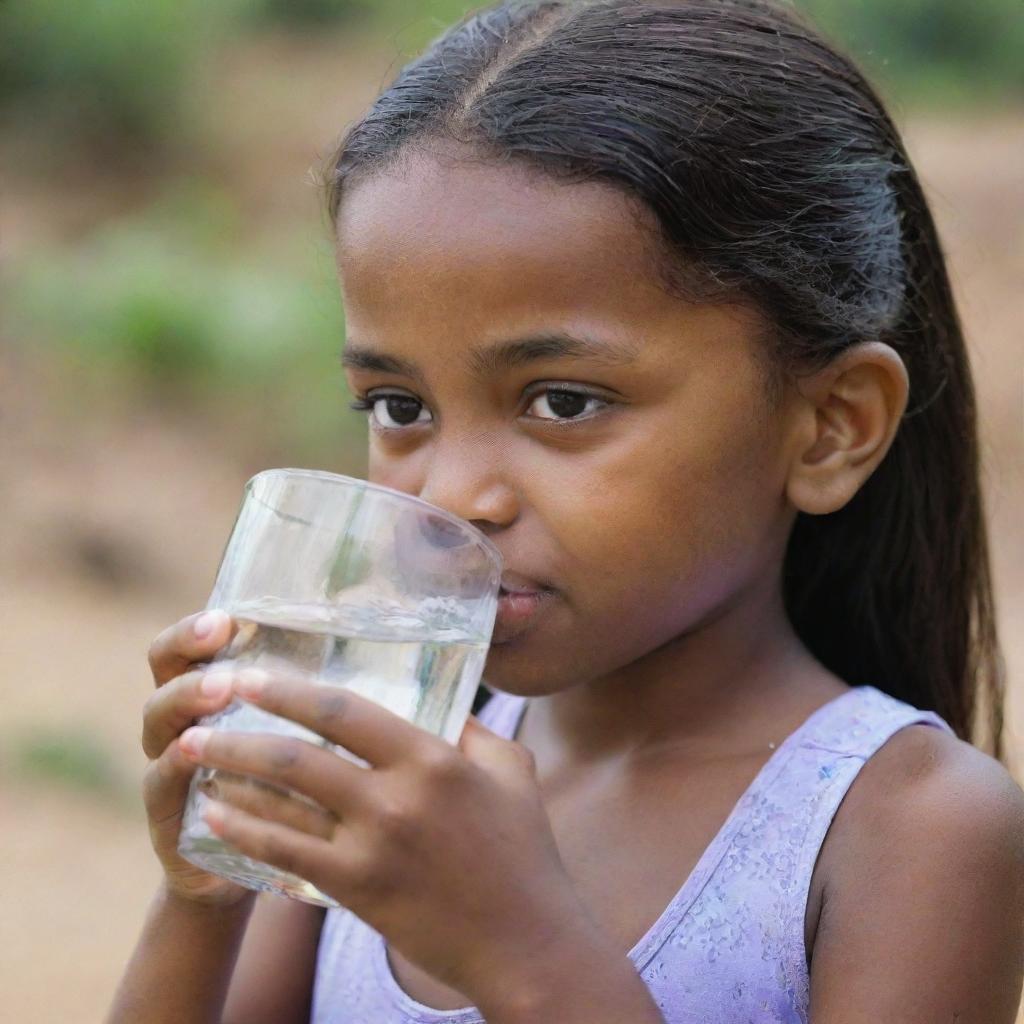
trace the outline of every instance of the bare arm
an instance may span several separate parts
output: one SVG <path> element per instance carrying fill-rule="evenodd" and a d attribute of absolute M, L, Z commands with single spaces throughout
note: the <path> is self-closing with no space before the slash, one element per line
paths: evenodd
<path fill-rule="evenodd" d="M 1014 1024 L 1024 976 L 1024 794 L 1000 764 L 967 744 L 922 725 L 898 734 L 864 766 L 866 788 L 857 779 L 838 813 L 855 812 L 856 827 L 836 853 L 834 873 L 830 873 L 812 959 L 810 1020 L 815 1024 L 939 1024 Z"/>
<path fill-rule="evenodd" d="M 221 1020 L 222 1024 L 308 1024 L 311 1014 L 317 948 L 325 915 L 323 908 L 261 893 L 247 929 Z"/>
<path fill-rule="evenodd" d="M 159 1024 L 163 1022 L 187 1022 L 197 1024 L 220 1024 L 222 1008 L 253 902 L 247 899 L 230 906 L 201 903 L 178 896 L 161 887 L 151 905 L 141 936 L 118 989 L 108 1019 L 108 1024 Z"/>
<path fill-rule="evenodd" d="M 208 906 L 174 896 L 162 889 L 154 899 L 141 936 L 118 991 L 108 1022 L 122 1024 L 138 1021 L 152 1024 L 167 1021 L 208 1024 L 306 1024 L 310 1019 L 316 952 L 324 911 L 310 905 L 266 895 L 227 908 Z"/>

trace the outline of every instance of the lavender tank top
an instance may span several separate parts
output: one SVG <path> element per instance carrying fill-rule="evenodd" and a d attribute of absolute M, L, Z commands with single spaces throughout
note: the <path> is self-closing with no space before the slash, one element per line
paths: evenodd
<path fill-rule="evenodd" d="M 935 712 L 919 710 L 868 685 L 852 688 L 821 707 L 781 743 L 760 770 L 671 902 L 628 954 L 669 1024 L 808 1024 L 809 983 L 803 924 L 812 873 L 820 847 L 838 806 L 864 763 L 898 730 L 918 722 L 954 732 Z M 484 1020 L 474 1006 L 444 1012 L 419 1003 L 403 992 L 390 970 L 384 938 L 349 911 L 328 910 L 319 945 L 313 999 L 312 1024 L 480 1024 Z M 514 737 L 527 699 L 498 692 L 481 711 L 479 719 L 499 735 Z"/>

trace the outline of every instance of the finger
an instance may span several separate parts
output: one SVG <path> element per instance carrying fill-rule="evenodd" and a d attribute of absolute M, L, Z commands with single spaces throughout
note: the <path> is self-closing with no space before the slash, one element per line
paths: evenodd
<path fill-rule="evenodd" d="M 155 638 L 149 648 L 148 659 L 155 683 L 158 687 L 187 671 L 192 665 L 209 659 L 234 636 L 237 627 L 226 611 L 216 609 L 191 615 L 164 630 Z"/>
<path fill-rule="evenodd" d="M 270 784 L 300 793 L 336 815 L 349 814 L 366 805 L 368 797 L 366 786 L 369 770 L 353 764 L 330 750 L 298 738 L 262 733 L 249 733 L 194 727 L 183 733 L 179 741 L 184 755 L 207 767 L 254 777 Z"/>
<path fill-rule="evenodd" d="M 218 802 L 211 802 L 206 808 L 203 815 L 212 832 L 240 852 L 260 862 L 269 864 L 311 882 L 319 887 L 323 878 L 334 877 L 344 873 L 346 844 L 343 835 L 331 842 L 305 834 L 276 823 L 263 821 L 243 811 Z"/>
<path fill-rule="evenodd" d="M 190 783 L 197 766 L 195 762 L 184 757 L 177 742 L 172 742 L 159 758 L 150 764 L 143 778 L 143 798 L 151 828 L 158 832 L 169 830 L 176 833 L 179 828 Z"/>
<path fill-rule="evenodd" d="M 429 755 L 439 748 L 451 753 L 450 745 L 381 706 L 340 686 L 321 683 L 279 673 L 270 676 L 265 673 L 251 672 L 236 676 L 234 687 L 236 694 L 263 709 L 301 724 L 373 765 L 382 767 L 403 760 Z"/>
<path fill-rule="evenodd" d="M 171 741 L 198 718 L 211 714 L 225 707 L 233 699 L 231 670 L 214 666 L 207 670 L 197 670 L 184 674 L 165 684 L 150 695 L 143 709 L 143 723 L 142 746 L 146 756 L 152 760 L 159 757 Z"/>
<path fill-rule="evenodd" d="M 307 834 L 330 840 L 339 822 L 338 817 L 298 794 L 291 794 L 251 778 L 229 775 L 219 771 L 208 784 L 201 787 L 208 797 L 246 812 L 255 817 L 280 824 Z"/>

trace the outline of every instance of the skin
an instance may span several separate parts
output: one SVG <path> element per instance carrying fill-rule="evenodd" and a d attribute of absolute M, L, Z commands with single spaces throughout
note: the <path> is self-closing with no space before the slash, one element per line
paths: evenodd
<path fill-rule="evenodd" d="M 660 1018 L 624 955 L 660 914 L 771 753 L 807 716 L 848 689 L 809 654 L 784 616 L 779 573 L 796 512 L 827 514 L 844 506 L 885 457 L 906 405 L 909 381 L 897 353 L 879 342 L 856 345 L 816 374 L 788 381 L 777 404 L 765 402 L 757 345 L 764 325 L 748 307 L 686 303 L 659 288 L 643 212 L 604 185 L 563 185 L 436 147 L 356 185 L 339 212 L 338 259 L 347 315 L 349 387 L 360 396 L 403 395 L 412 426 L 398 426 L 381 399 L 372 412 L 369 479 L 422 497 L 478 525 L 503 552 L 506 568 L 554 588 L 538 619 L 520 636 L 492 645 L 483 675 L 493 686 L 531 698 L 516 740 L 504 740 L 473 721 L 453 749 L 357 697 L 328 699 L 302 680 L 265 679 L 260 699 L 368 757 L 373 774 L 290 741 L 181 732 L 198 705 L 202 675 L 183 654 L 185 626 L 166 635 L 156 657 L 166 690 L 147 714 L 148 750 L 156 766 L 150 804 L 172 816 L 192 762 L 251 772 L 307 792 L 338 818 L 285 824 L 268 809 L 222 807 L 214 827 L 246 852 L 306 875 L 384 933 L 394 976 L 413 998 L 444 1009 L 478 1003 L 491 1024 L 531 1020 L 656 1022 Z M 952 1020 L 1010 1024 L 1019 995 L 1024 944 L 1024 797 L 1002 767 L 967 744 L 924 725 L 900 730 L 864 765 L 836 815 L 814 870 L 804 929 L 815 1024 Z M 158 982 L 158 942 L 172 943 L 183 903 L 229 908 L 237 922 L 186 965 L 178 944 L 169 967 L 208 987 L 211 1021 L 306 1020 L 320 910 L 262 898 L 177 869 L 167 835 L 157 830 L 169 884 L 122 986 L 121 1007 Z M 562 355 L 480 373 L 470 354 L 511 340 L 556 330 L 632 350 L 628 361 Z M 591 394 L 577 422 L 559 423 L 549 384 Z M 403 372 L 370 367 L 384 356 L 409 364 Z"/>

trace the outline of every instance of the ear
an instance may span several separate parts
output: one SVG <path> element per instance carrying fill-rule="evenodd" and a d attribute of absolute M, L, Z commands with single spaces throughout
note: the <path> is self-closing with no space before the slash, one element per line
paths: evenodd
<path fill-rule="evenodd" d="M 852 345 L 815 374 L 795 378 L 796 393 L 790 425 L 791 456 L 786 488 L 787 498 L 798 510 L 817 515 L 833 512 L 847 504 L 883 459 L 893 441 L 908 400 L 909 380 L 905 365 L 894 349 L 879 341 Z"/>

